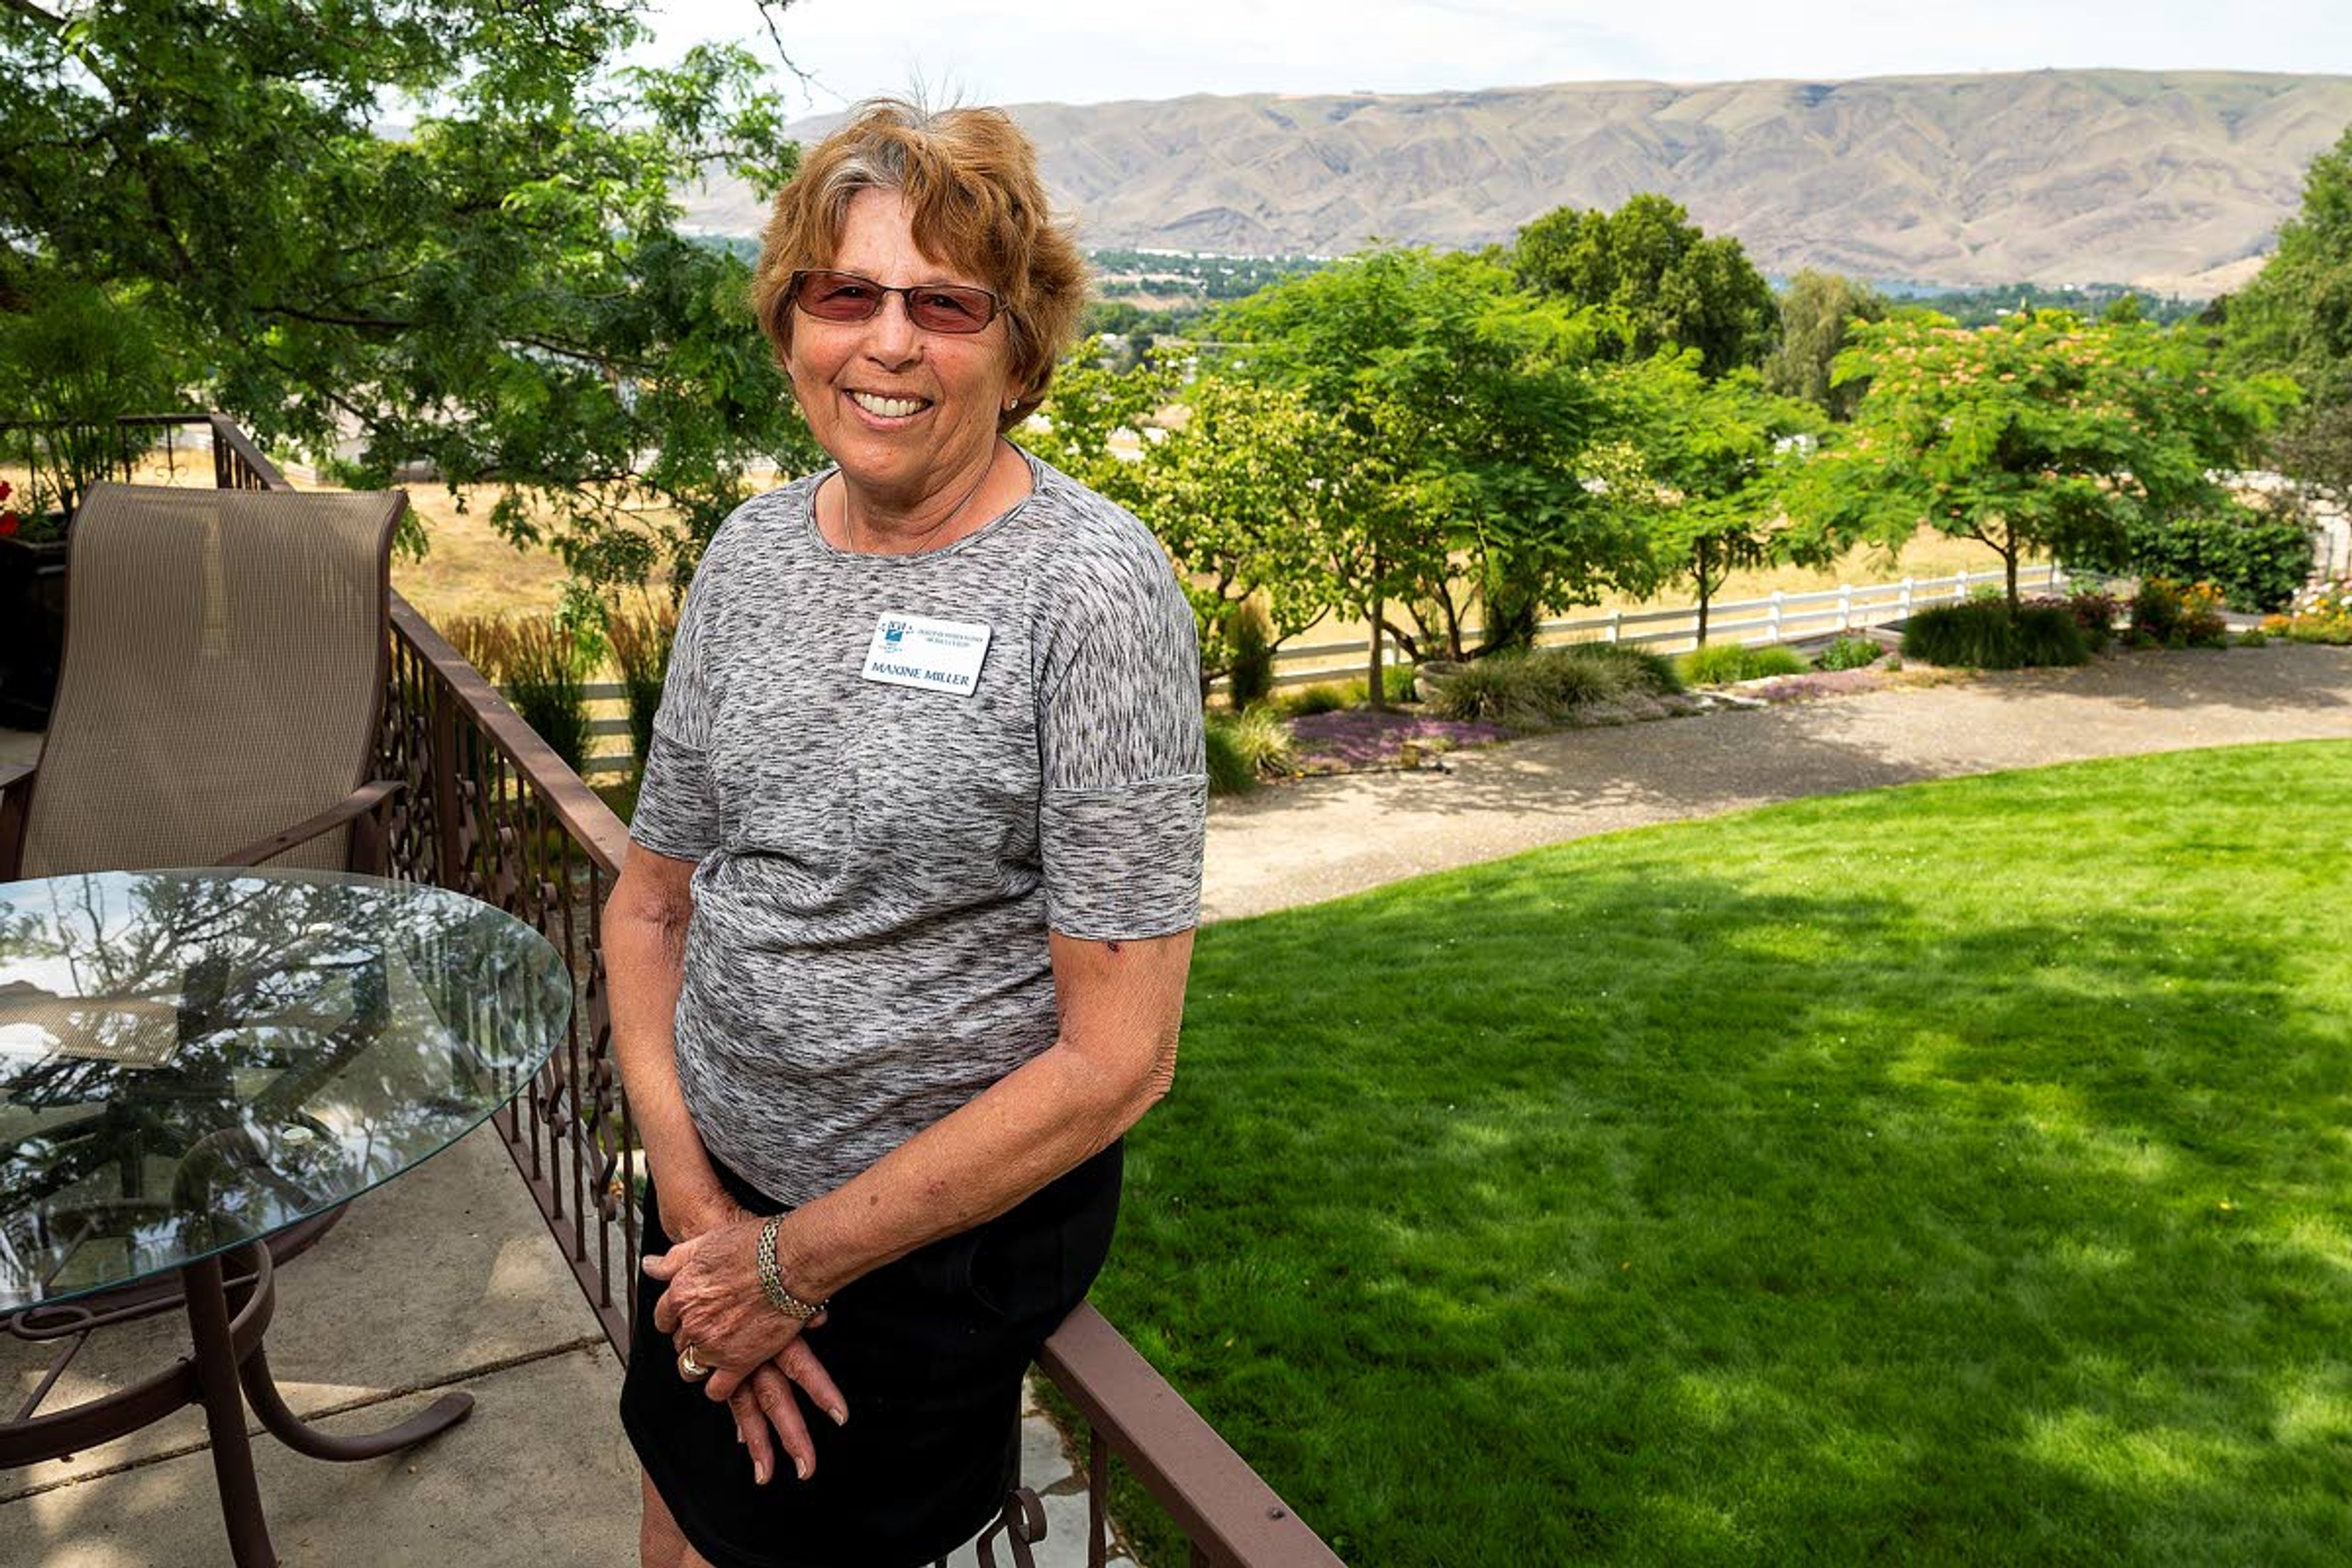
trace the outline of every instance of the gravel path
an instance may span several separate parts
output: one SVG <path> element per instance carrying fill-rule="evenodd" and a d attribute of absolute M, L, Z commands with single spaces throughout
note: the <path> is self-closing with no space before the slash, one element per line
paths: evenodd
<path fill-rule="evenodd" d="M 2352 650 L 2294 644 L 2258 648 L 2122 656 L 2079 668 L 1990 675 L 1959 684 L 1911 688 L 1610 728 L 1549 733 L 1449 758 L 1452 773 L 1372 773 L 1300 781 L 1215 804 L 1209 826 L 1203 920 L 1230 919 L 1334 898 L 1412 876 L 1615 829 L 1706 816 L 1796 797 L 2100 757 L 2263 742 L 2352 738 Z"/>

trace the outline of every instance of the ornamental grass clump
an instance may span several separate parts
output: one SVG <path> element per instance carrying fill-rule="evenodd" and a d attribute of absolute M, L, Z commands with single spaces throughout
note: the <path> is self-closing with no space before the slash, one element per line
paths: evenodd
<path fill-rule="evenodd" d="M 1530 729 L 1574 720 L 1594 709 L 1631 698 L 1662 696 L 1679 689 L 1674 676 L 1656 657 L 1602 644 L 1580 644 L 1494 656 L 1449 669 L 1430 679 L 1430 708 L 1439 718 Z"/>
<path fill-rule="evenodd" d="M 1327 682 L 1304 687 L 1276 699 L 1276 704 L 1284 714 L 1290 717 L 1302 717 L 1339 710 L 1351 705 L 1349 684 L 1341 682 Z M 1363 689 L 1360 685 L 1356 691 L 1357 700 L 1360 700 Z"/>
<path fill-rule="evenodd" d="M 1286 776 L 1296 771 L 1292 734 L 1281 715 L 1264 705 L 1239 712 L 1212 709 L 1204 715 L 1204 738 L 1210 789 L 1214 795 L 1247 793 L 1264 780 Z"/>
<path fill-rule="evenodd" d="M 1989 598 L 1936 606 L 1914 615 L 1906 626 L 1901 649 L 1904 656 L 1945 667 L 1993 669 L 2081 665 L 2088 661 L 2092 651 L 2074 616 L 2064 606 L 2025 605 L 2012 614 L 2004 600 Z"/>
<path fill-rule="evenodd" d="M 574 629 L 553 617 L 532 617 L 515 624 L 514 645 L 505 683 L 511 701 L 523 718 L 576 774 L 585 770 L 589 740 L 589 720 L 586 708 L 585 661 Z"/>
<path fill-rule="evenodd" d="M 607 616 L 606 633 L 626 701 L 633 754 L 641 768 L 649 754 L 654 717 L 657 710 L 677 626 L 676 608 L 663 605 L 637 614 L 614 611 Z"/>
<path fill-rule="evenodd" d="M 1230 701 L 1236 710 L 1250 708 L 1268 699 L 1274 689 L 1276 664 L 1272 628 L 1265 612 L 1254 599 L 1242 604 L 1232 613 L 1226 635 L 1231 650 L 1231 664 L 1228 676 Z"/>
<path fill-rule="evenodd" d="M 520 717 L 575 773 L 584 770 L 589 736 L 584 660 L 576 631 L 553 616 L 511 620 L 494 615 L 488 617 L 457 617 L 442 629 L 460 655 L 503 691 Z"/>
<path fill-rule="evenodd" d="M 1805 661 L 1792 650 L 1779 646 L 1756 647 L 1728 642 L 1704 646 L 1684 656 L 1679 668 L 1683 679 L 1692 686 L 1722 686 L 1747 680 L 1803 673 L 1807 667 Z"/>

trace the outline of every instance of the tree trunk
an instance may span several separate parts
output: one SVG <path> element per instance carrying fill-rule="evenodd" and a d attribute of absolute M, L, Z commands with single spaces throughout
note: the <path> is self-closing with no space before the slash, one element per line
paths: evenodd
<path fill-rule="evenodd" d="M 1383 599 L 1376 588 L 1371 598 L 1370 620 L 1370 646 L 1367 685 L 1369 707 L 1375 712 L 1385 709 L 1382 627 Z"/>
<path fill-rule="evenodd" d="M 1706 541 L 1702 540 L 1696 544 L 1696 570 L 1695 575 L 1697 603 L 1696 647 L 1704 647 L 1707 641 L 1710 603 L 1714 586 L 1709 580 L 1710 566 Z"/>
<path fill-rule="evenodd" d="M 2002 552 L 2006 578 L 2007 600 L 2011 616 L 2014 619 L 2021 606 L 2018 575 L 2018 547 L 2013 542 L 2009 548 Z"/>

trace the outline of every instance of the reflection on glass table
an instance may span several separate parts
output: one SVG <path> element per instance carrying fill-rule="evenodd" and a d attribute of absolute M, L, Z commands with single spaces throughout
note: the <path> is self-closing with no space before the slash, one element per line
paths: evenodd
<path fill-rule="evenodd" d="M 285 1413 L 259 1349 L 273 1298 L 267 1236 L 320 1217 L 438 1152 L 488 1118 L 541 1068 L 568 1025 L 572 985 L 560 955 L 536 931 L 497 910 L 441 889 L 320 871 L 190 870 L 93 873 L 0 886 L 0 1321 L 21 1338 L 58 1338 L 130 1315 L 124 1288 L 151 1279 L 171 1306 L 184 1291 L 198 1353 L 184 1386 L 21 1418 L 0 1429 L 0 1467 L 29 1462 L 128 1431 L 184 1403 L 204 1402 L 215 1428 L 222 1486 L 238 1563 L 270 1562 L 236 1400 L 239 1380 L 266 1426 L 297 1448 L 326 1458 L 359 1458 L 445 1427 L 470 1405 L 461 1394 L 377 1440 L 325 1438 Z M 223 1453 L 222 1425 L 234 1424 L 236 1454 Z"/>

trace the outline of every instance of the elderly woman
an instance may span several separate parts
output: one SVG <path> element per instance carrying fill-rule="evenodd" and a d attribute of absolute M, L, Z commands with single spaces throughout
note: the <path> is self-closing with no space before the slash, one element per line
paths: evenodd
<path fill-rule="evenodd" d="M 646 1264 L 621 1413 L 645 1471 L 642 1553 L 646 1564 L 908 1565 L 945 1554 L 988 1522 L 1013 1479 L 1021 1378 L 1042 1342 L 1082 1298 L 1106 1256 L 1118 1195 L 1121 1135 L 1170 1085 L 1198 899 L 1206 795 L 1193 620 L 1168 560 L 1138 521 L 1005 439 L 1039 402 L 1082 308 L 1083 260 L 1048 211 L 1027 140 L 994 110 L 925 111 L 872 103 L 814 149 L 774 205 L 753 294 L 757 311 L 830 468 L 745 503 L 716 533 L 687 597 L 606 936 L 615 1050 L 646 1158 Z"/>

